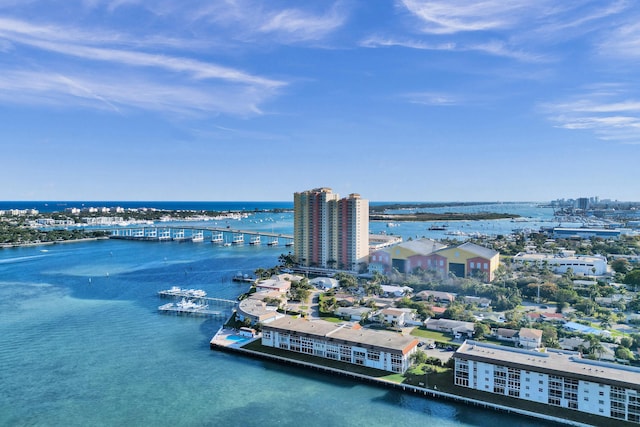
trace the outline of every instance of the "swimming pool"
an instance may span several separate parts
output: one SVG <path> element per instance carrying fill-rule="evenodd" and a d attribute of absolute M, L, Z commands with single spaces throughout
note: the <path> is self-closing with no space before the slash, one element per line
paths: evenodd
<path fill-rule="evenodd" d="M 225 339 L 232 341 L 240 342 L 247 341 L 249 338 L 237 335 L 227 335 Z"/>

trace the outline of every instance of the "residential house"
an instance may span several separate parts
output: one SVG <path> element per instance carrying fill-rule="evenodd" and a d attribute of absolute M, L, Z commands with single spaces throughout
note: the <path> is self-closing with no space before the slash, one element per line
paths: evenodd
<path fill-rule="evenodd" d="M 474 323 L 447 319 L 429 319 L 425 321 L 425 327 L 428 329 L 448 333 L 452 335 L 456 338 L 469 337 L 473 337 L 474 331 Z"/>

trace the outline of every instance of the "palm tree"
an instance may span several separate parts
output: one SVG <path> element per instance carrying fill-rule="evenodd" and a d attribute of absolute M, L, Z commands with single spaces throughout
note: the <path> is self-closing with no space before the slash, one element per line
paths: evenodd
<path fill-rule="evenodd" d="M 602 354 L 605 350 L 604 346 L 603 346 L 598 337 L 592 334 L 589 334 L 588 337 L 589 346 L 588 351 L 589 356 L 594 357 L 599 360 Z"/>

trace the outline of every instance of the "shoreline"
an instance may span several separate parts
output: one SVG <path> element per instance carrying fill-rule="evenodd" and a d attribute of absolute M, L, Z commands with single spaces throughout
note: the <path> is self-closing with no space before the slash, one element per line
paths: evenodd
<path fill-rule="evenodd" d="M 48 246 L 59 244 L 65 244 L 85 242 L 92 241 L 103 240 L 107 240 L 110 238 L 107 236 L 103 237 L 93 237 L 77 239 L 73 239 L 57 241 L 45 242 L 39 242 L 17 243 L 6 243 L 0 244 L 0 249 L 6 249 L 27 247 Z"/>
<path fill-rule="evenodd" d="M 562 425 L 568 425 L 576 427 L 588 427 L 592 425 L 567 419 L 492 403 L 486 401 L 473 399 L 453 394 L 406 384 L 384 380 L 361 374 L 312 363 L 247 349 L 237 346 L 226 346 L 215 344 L 212 339 L 210 343 L 210 350 L 224 351 L 279 363 L 318 371 L 349 378 L 358 381 L 384 388 L 389 388 L 407 393 L 421 395 L 426 398 L 432 398 L 491 410 L 512 415 L 517 414 L 532 419 L 549 421 Z"/>

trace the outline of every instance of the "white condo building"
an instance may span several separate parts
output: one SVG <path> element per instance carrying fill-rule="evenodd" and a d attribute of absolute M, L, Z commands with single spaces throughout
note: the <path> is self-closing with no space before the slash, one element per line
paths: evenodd
<path fill-rule="evenodd" d="M 544 352 L 531 351 L 471 341 L 466 341 L 454 354 L 455 364 L 454 381 L 456 385 L 554 406 L 572 409 L 596 415 L 633 422 L 640 423 L 640 369 L 627 366 L 584 359 L 576 352 L 548 349 Z"/>
<path fill-rule="evenodd" d="M 351 194 L 346 198 L 340 199 L 338 194 L 332 192 L 331 188 L 318 188 L 311 190 L 294 193 L 294 252 L 299 264 L 309 267 L 334 268 L 357 271 L 359 264 L 367 261 L 369 252 L 369 209 L 368 200 L 363 199 L 357 194 Z"/>
<path fill-rule="evenodd" d="M 337 324 L 325 321 L 310 321 L 288 317 L 284 317 L 263 325 L 262 332 L 262 345 L 350 363 L 397 373 L 403 373 L 410 367 L 412 354 L 417 350 L 418 339 L 411 336 L 405 336 L 396 332 L 366 329 L 362 329 L 359 324 Z"/>

